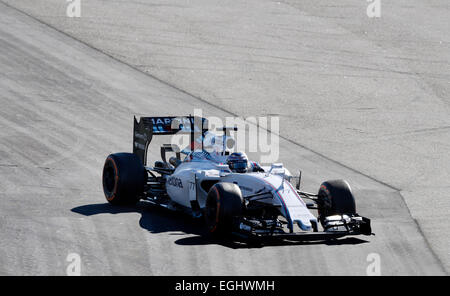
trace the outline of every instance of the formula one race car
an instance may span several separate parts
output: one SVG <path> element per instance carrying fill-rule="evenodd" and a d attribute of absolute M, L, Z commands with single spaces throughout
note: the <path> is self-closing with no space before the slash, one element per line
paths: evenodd
<path fill-rule="evenodd" d="M 139 121 L 134 118 L 134 134 L 133 153 L 119 153 L 108 155 L 103 170 L 103 188 L 107 201 L 113 205 L 134 204 L 141 200 L 169 209 L 188 213 L 195 217 L 204 217 L 209 232 L 219 234 L 234 234 L 243 237 L 279 237 L 290 238 L 304 235 L 329 238 L 341 237 L 346 235 L 371 234 L 370 220 L 357 214 L 354 197 L 348 183 L 342 179 L 323 182 L 317 194 L 300 191 L 301 172 L 299 177 L 293 177 L 283 165 L 275 163 L 270 166 L 265 167 L 249 161 L 244 153 L 233 152 L 229 151 L 234 144 L 229 132 L 238 128 L 223 128 L 223 135 L 216 136 L 207 129 L 207 119 L 189 116 L 187 117 L 141 117 Z M 154 166 L 147 166 L 147 150 L 153 136 L 183 134 L 189 136 L 190 142 L 185 149 L 172 144 L 164 144 L 161 148 L 161 160 L 155 162 Z M 318 218 L 311 213 L 310 209 L 318 209 Z M 167 154 L 173 155 L 167 162 Z M 290 183 L 297 179 L 296 186 Z"/>

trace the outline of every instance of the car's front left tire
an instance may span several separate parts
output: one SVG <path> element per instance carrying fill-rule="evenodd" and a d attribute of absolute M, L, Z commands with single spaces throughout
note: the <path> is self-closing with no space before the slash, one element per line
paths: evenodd
<path fill-rule="evenodd" d="M 239 224 L 239 220 L 243 213 L 244 207 L 244 202 L 240 188 L 236 184 L 221 182 L 212 186 L 208 193 L 205 209 L 205 213 L 204 213 L 206 225 L 210 233 L 214 234 L 225 235 L 229 234 L 235 230 L 238 230 Z"/>
<path fill-rule="evenodd" d="M 145 184 L 147 180 L 147 173 L 138 156 L 132 153 L 116 153 L 108 156 L 105 162 L 103 172 L 103 188 L 105 196 L 108 202 L 114 205 L 132 205 L 137 203 L 144 190 Z"/>

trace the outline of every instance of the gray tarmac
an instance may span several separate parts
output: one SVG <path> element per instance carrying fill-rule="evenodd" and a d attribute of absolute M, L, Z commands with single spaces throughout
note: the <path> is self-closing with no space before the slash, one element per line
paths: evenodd
<path fill-rule="evenodd" d="M 448 226 L 445 219 L 448 213 L 450 112 L 448 103 L 449 73 L 448 2 L 396 1 L 396 5 L 382 2 L 382 18 L 370 19 L 365 15 L 365 1 L 319 1 L 315 3 L 254 1 L 176 1 L 172 2 L 82 1 L 82 18 L 66 18 L 64 1 L 2 1 L 0 5 L 0 274 L 25 275 L 64 275 L 68 266 L 67 255 L 74 252 L 81 255 L 83 275 L 145 274 L 158 275 L 364 275 L 369 264 L 366 257 L 372 253 L 380 254 L 382 275 L 416 275 L 447 274 L 449 266 Z M 204 237 L 202 223 L 143 204 L 130 208 L 114 208 L 106 205 L 101 188 L 101 171 L 104 159 L 108 153 L 131 150 L 132 115 L 181 115 L 193 112 L 194 108 L 201 108 L 206 116 L 281 116 L 280 158 L 292 171 L 302 168 L 306 190 L 316 191 L 323 179 L 346 178 L 355 190 L 359 212 L 373 219 L 374 236 L 350 238 L 331 243 L 285 243 L 256 248 L 210 240 Z M 151 146 L 158 152 L 158 140 Z"/>

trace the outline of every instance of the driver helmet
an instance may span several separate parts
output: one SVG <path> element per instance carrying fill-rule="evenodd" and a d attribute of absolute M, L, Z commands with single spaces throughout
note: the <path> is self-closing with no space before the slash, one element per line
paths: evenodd
<path fill-rule="evenodd" d="M 227 163 L 231 171 L 238 173 L 246 173 L 248 169 L 248 159 L 246 154 L 242 152 L 235 152 L 230 155 L 229 155 L 227 159 Z"/>

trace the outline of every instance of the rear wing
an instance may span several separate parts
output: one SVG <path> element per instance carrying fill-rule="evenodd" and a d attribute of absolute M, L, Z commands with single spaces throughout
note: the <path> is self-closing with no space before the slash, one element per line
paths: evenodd
<path fill-rule="evenodd" d="M 195 116 L 178 117 L 172 116 L 170 117 L 140 117 L 139 122 L 134 116 L 133 145 L 133 153 L 137 155 L 145 167 L 147 160 L 147 153 L 148 147 L 154 135 L 164 135 L 187 134 L 191 134 L 191 145 L 194 145 L 194 140 L 196 136 L 203 135 L 208 129 L 208 119 Z"/>

